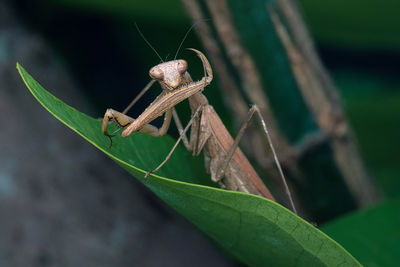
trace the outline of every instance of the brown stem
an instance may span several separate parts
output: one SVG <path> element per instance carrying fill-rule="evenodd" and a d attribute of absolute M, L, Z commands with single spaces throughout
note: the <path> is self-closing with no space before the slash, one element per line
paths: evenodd
<path fill-rule="evenodd" d="M 225 64 L 223 54 L 215 39 L 213 37 L 210 27 L 207 23 L 198 23 L 195 29 L 199 37 L 208 53 L 214 69 L 217 74 L 218 80 L 219 83 L 224 95 L 224 100 L 226 100 L 229 110 L 233 114 L 234 124 L 239 127 L 246 116 L 248 109 L 248 105 L 241 95 L 239 89 L 230 75 L 227 65 Z M 197 0 L 182 0 L 183 3 L 188 13 L 193 21 L 204 21 L 205 19 L 203 12 Z M 248 132 L 249 138 L 243 142 L 243 144 L 247 151 L 254 151 L 254 147 L 258 148 L 256 154 L 264 153 L 261 152 L 262 142 L 263 142 L 258 133 L 250 129 Z M 250 144 L 249 140 L 253 141 Z M 265 159 L 265 154 L 263 154 L 263 155 Z"/>
<path fill-rule="evenodd" d="M 242 120 L 247 112 L 247 107 L 245 102 L 241 96 L 238 89 L 235 84 L 229 76 L 229 71 L 224 63 L 222 54 L 219 48 L 217 43 L 212 36 L 211 31 L 209 27 L 206 23 L 198 23 L 195 28 L 195 30 L 200 38 L 207 51 L 209 55 L 210 60 L 213 64 L 213 67 L 216 73 L 218 73 L 218 81 L 220 84 L 222 89 L 226 95 L 226 100 L 228 103 L 229 108 L 233 106 L 237 108 L 231 110 L 235 114 L 236 124 L 239 125 Z M 186 9 L 193 21 L 204 21 L 205 18 L 197 1 L 189 0 L 182 0 L 183 3 Z"/>
<path fill-rule="evenodd" d="M 214 23 L 228 56 L 236 69 L 242 85 L 242 87 L 252 103 L 257 104 L 270 129 L 273 141 L 279 149 L 280 151 L 287 150 L 289 145 L 287 140 L 281 133 L 277 124 L 266 95 L 263 90 L 260 74 L 253 60 L 242 44 L 234 26 L 225 0 L 213 1 L 215 0 L 206 0 L 207 5 L 212 15 Z M 261 159 L 259 163 L 262 164 L 265 159 L 265 152 L 263 156 L 259 155 L 255 158 Z"/>
<path fill-rule="evenodd" d="M 336 162 L 341 171 L 349 189 L 360 206 L 365 206 L 378 201 L 379 195 L 372 182 L 364 165 L 358 150 L 357 145 L 346 119 L 337 91 L 324 68 L 317 57 L 311 40 L 298 12 L 294 4 L 291 0 L 278 0 L 278 2 L 285 20 L 287 21 L 293 37 L 288 32 L 278 15 L 273 9 L 268 9 L 278 34 L 289 58 L 294 75 L 298 83 L 305 102 L 316 119 L 317 123 L 325 135 L 331 136 L 331 144 Z"/>

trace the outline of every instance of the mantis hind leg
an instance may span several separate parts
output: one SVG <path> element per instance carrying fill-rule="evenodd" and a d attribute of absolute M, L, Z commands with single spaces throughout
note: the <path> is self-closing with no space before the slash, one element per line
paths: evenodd
<path fill-rule="evenodd" d="M 240 129 L 238 134 L 235 139 L 233 144 L 227 154 L 216 176 L 217 180 L 222 178 L 237 148 L 240 141 L 243 136 L 246 129 L 247 129 L 248 125 L 254 114 L 257 114 L 258 117 L 268 141 L 270 149 L 272 152 L 274 159 L 276 165 L 290 203 L 293 212 L 297 214 L 297 212 L 283 171 L 279 161 L 274 147 L 266 124 L 257 105 L 253 105 L 249 111 L 246 119 L 243 123 Z"/>

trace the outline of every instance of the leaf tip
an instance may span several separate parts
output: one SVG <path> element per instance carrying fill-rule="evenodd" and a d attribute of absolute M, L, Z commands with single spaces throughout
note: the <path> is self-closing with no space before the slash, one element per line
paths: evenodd
<path fill-rule="evenodd" d="M 16 68 L 22 77 L 22 72 L 24 71 L 23 67 L 18 63 L 20 62 L 16 62 Z"/>

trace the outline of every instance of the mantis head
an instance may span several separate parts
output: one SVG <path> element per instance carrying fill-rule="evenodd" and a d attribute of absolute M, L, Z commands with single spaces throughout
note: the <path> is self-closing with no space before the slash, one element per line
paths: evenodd
<path fill-rule="evenodd" d="M 169 90 L 174 90 L 180 85 L 185 83 L 186 79 L 184 78 L 184 74 L 187 70 L 187 62 L 184 60 L 171 60 L 173 61 L 164 62 L 157 65 L 150 69 L 149 74 L 151 78 L 158 81 L 162 84 L 166 85 Z"/>

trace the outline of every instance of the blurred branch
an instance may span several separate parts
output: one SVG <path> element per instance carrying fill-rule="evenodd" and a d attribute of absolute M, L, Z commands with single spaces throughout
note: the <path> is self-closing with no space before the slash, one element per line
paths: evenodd
<path fill-rule="evenodd" d="M 241 43 L 230 16 L 225 0 L 220 1 L 206 0 L 207 5 L 214 20 L 214 24 L 223 44 L 229 58 L 238 72 L 238 75 L 241 82 L 241 86 L 251 102 L 258 105 L 269 126 L 273 140 L 281 150 L 286 150 L 288 143 L 284 136 L 280 133 L 280 129 L 278 127 L 272 111 L 262 87 L 260 75 L 254 62 Z M 235 107 L 231 107 L 233 110 Z"/>
<path fill-rule="evenodd" d="M 367 172 L 357 148 L 356 142 L 346 118 L 336 89 L 316 54 L 313 44 L 295 6 L 293 1 L 289 0 L 278 0 L 279 7 L 294 39 L 295 43 L 291 40 L 291 37 L 276 12 L 271 8 L 268 9 L 273 22 L 291 63 L 293 72 L 298 83 L 304 99 L 309 108 L 314 115 L 319 126 L 325 134 L 331 137 L 331 145 L 333 149 L 337 165 L 342 171 L 345 180 L 349 188 L 360 206 L 365 206 L 376 202 L 378 198 L 378 193 Z"/>
<path fill-rule="evenodd" d="M 292 183 L 304 192 L 296 197 L 310 205 L 305 212 L 326 214 L 326 210 L 336 205 L 336 212 L 342 212 L 354 207 L 354 200 L 360 207 L 375 202 L 379 197 L 364 166 L 355 141 L 348 124 L 337 91 L 314 49 L 314 45 L 295 2 L 291 0 L 277 0 L 268 2 L 271 9 L 267 10 L 264 2 L 252 1 L 245 3 L 239 1 L 181 0 L 193 21 L 203 20 L 208 17 L 212 17 L 212 23 L 198 23 L 196 30 L 207 51 L 216 73 L 229 108 L 237 126 L 242 122 L 248 108 L 245 99 L 259 106 L 269 126 L 273 141 L 277 147 L 282 163 L 289 172 Z M 260 134 L 253 129 L 247 139 L 246 151 L 251 154 L 272 178 L 276 178 L 276 173 L 272 167 L 270 157 L 265 150 L 265 142 Z M 327 180 L 325 186 L 335 186 L 338 191 L 326 196 L 327 189 L 316 189 L 320 194 L 311 191 L 315 181 L 325 175 L 329 175 L 331 180 Z M 312 158 L 317 161 L 318 157 L 322 157 L 321 166 L 300 166 L 301 159 L 313 150 Z M 291 127 L 294 123 L 302 129 L 293 128 L 289 140 L 287 132 L 283 132 L 282 125 Z M 328 197 L 324 204 L 319 206 L 313 202 L 320 197 Z M 332 149 L 316 151 L 324 144 L 329 144 Z M 338 195 L 347 208 L 338 207 Z M 330 215 L 321 215 L 327 217 L 336 215 L 332 210 Z M 271 109 L 277 98 L 280 102 Z M 285 108 L 279 107 L 284 103 Z"/>
<path fill-rule="evenodd" d="M 235 124 L 240 125 L 240 122 L 245 118 L 247 111 L 247 104 L 241 96 L 239 90 L 229 74 L 228 68 L 224 62 L 222 53 L 216 41 L 212 36 L 211 30 L 208 24 L 204 23 L 198 23 L 195 28 L 196 31 L 203 44 L 206 48 L 211 62 L 213 63 L 213 67 L 216 73 L 218 73 L 218 80 L 225 95 L 225 99 L 229 107 L 236 107 L 230 111 L 234 113 Z M 196 1 L 188 0 L 184 0 L 182 1 L 193 21 L 204 21 L 205 17 L 203 14 L 199 5 Z"/>
<path fill-rule="evenodd" d="M 242 45 L 230 16 L 226 1 L 210 1 L 206 0 L 206 5 L 213 18 L 213 22 L 224 49 L 237 72 L 232 74 L 225 61 L 223 53 L 217 41 L 213 36 L 210 26 L 206 23 L 200 23 L 196 25 L 196 30 L 208 53 L 221 86 L 229 109 L 233 115 L 237 129 L 245 119 L 249 106 L 241 95 L 240 89 L 242 89 L 251 102 L 257 104 L 268 124 L 272 139 L 280 154 L 289 155 L 295 154 L 294 149 L 289 144 L 284 135 L 281 134 L 278 126 L 263 89 L 261 82 L 260 74 L 251 57 Z M 247 138 L 243 140 L 244 145 L 246 149 L 264 170 L 267 171 L 277 186 L 281 187 L 281 181 L 273 163 L 272 158 L 268 153 L 266 143 L 262 131 L 256 131 L 252 125 L 246 131 Z M 205 20 L 204 12 L 200 6 L 198 1 L 188 0 L 182 0 L 182 1 L 193 21 Z M 298 178 L 302 176 L 294 161 L 286 161 L 285 166 L 291 170 Z M 240 84 L 235 83 L 234 74 L 239 76 Z"/>

